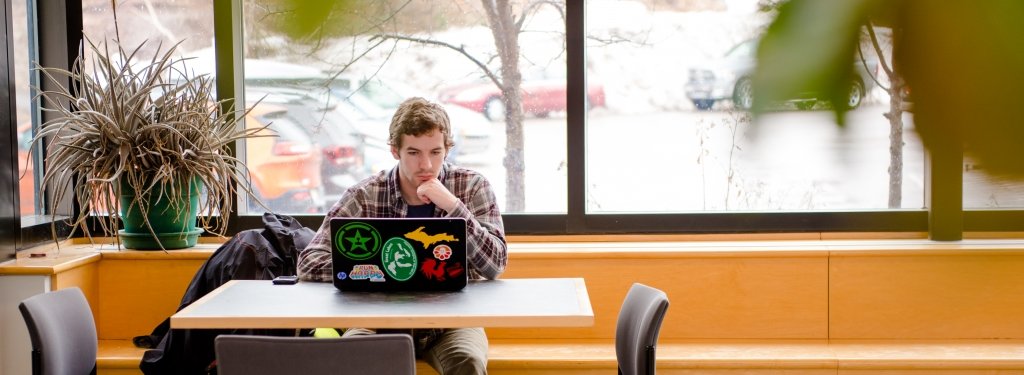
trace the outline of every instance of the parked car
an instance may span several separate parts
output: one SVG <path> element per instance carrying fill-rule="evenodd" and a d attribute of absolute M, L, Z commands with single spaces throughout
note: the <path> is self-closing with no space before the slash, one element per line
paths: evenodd
<path fill-rule="evenodd" d="M 253 190 L 272 211 L 287 213 L 313 213 L 323 211 L 325 202 L 321 179 L 321 152 L 316 144 L 312 142 L 301 126 L 288 116 L 288 110 L 282 106 L 261 103 L 257 105 L 246 115 L 246 129 L 259 128 L 267 124 L 268 128 L 260 132 L 260 137 L 251 138 L 246 141 L 245 161 L 251 173 Z M 248 206 L 251 211 L 259 211 L 263 209 L 249 199 Z"/>
<path fill-rule="evenodd" d="M 399 104 L 407 98 L 416 96 L 429 97 L 423 93 L 397 83 L 387 82 L 377 78 L 367 80 L 348 75 L 340 75 L 331 83 L 332 91 L 339 97 L 346 101 L 352 108 L 348 111 L 351 116 L 362 118 L 361 123 L 369 125 L 362 128 L 369 137 L 386 141 L 388 124 Z M 449 152 L 449 160 L 460 162 L 487 151 L 490 145 L 491 131 L 490 122 L 483 115 L 460 106 L 445 103 L 441 103 L 448 114 L 451 123 L 455 147 Z M 386 142 L 381 144 L 386 147 Z"/>
<path fill-rule="evenodd" d="M 35 186 L 34 163 L 36 161 L 30 158 L 30 147 L 33 136 L 32 131 L 32 125 L 30 121 L 26 121 L 18 126 L 17 131 L 18 151 L 19 195 L 19 212 L 23 217 L 36 214 L 34 200 L 38 190 Z"/>
<path fill-rule="evenodd" d="M 262 59 L 244 59 L 245 98 L 249 105 L 258 102 L 275 105 L 284 111 L 274 115 L 276 121 L 286 121 L 299 127 L 320 151 L 320 174 L 322 182 L 323 201 L 331 204 L 348 188 L 366 176 L 368 170 L 365 166 L 363 138 L 359 136 L 350 121 L 334 109 L 338 100 L 329 97 L 327 85 L 331 77 L 318 69 L 308 66 Z M 213 74 L 213 55 L 204 54 L 197 57 L 193 64 L 198 71 Z"/>
<path fill-rule="evenodd" d="M 289 121 L 299 125 L 320 149 L 322 153 L 320 170 L 323 183 L 326 202 L 333 203 L 351 186 L 370 174 L 365 162 L 365 140 L 352 123 L 336 109 L 338 101 L 329 97 L 325 88 L 300 86 L 292 87 L 246 85 L 246 96 L 249 101 L 258 100 L 262 103 L 271 104 L 285 108 L 286 112 L 281 115 Z"/>
<path fill-rule="evenodd" d="M 274 211 L 291 213 L 318 212 L 324 205 L 319 167 L 320 161 L 319 151 L 297 124 L 284 118 L 287 108 L 266 104 L 260 104 L 247 114 L 245 127 L 253 129 L 269 124 L 268 129 L 261 132 L 259 137 L 247 139 L 246 163 L 249 167 L 255 192 L 268 207 Z M 23 216 L 35 214 L 34 198 L 37 191 L 35 185 L 34 164 L 29 157 L 32 136 L 30 122 L 18 127 L 18 144 L 19 172 L 23 177 L 19 180 L 20 212 Z M 262 211 L 253 199 L 247 199 L 249 211 Z"/>
<path fill-rule="evenodd" d="M 483 114 L 491 121 L 500 121 L 504 119 L 505 109 L 501 91 L 491 81 L 460 84 L 443 89 L 439 95 L 439 99 L 443 102 L 456 104 Z M 546 117 L 552 112 L 559 112 L 567 110 L 567 83 L 565 77 L 557 78 L 542 77 L 532 79 L 524 78 L 521 86 L 523 110 L 527 114 L 539 117 Z M 606 106 L 606 100 L 603 86 L 598 83 L 589 83 L 587 93 L 587 109 Z"/>
<path fill-rule="evenodd" d="M 745 110 L 750 109 L 753 103 L 752 75 L 756 66 L 757 39 L 752 39 L 740 43 L 733 47 L 721 58 L 688 68 L 689 77 L 685 87 L 686 94 L 698 110 L 710 110 L 716 102 L 731 101 L 736 108 Z M 857 108 L 874 85 L 875 80 L 872 76 L 877 74 L 877 61 L 868 60 L 865 67 L 860 61 L 855 63 L 854 69 L 855 73 L 846 105 L 850 108 Z M 820 99 L 815 93 L 806 93 L 790 100 L 799 109 L 811 109 Z"/>

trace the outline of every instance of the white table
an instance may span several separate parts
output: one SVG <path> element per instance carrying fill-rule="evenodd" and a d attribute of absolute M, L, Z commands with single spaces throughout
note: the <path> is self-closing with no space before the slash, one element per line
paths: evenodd
<path fill-rule="evenodd" d="M 583 278 L 532 278 L 471 281 L 463 290 L 456 292 L 410 292 L 394 293 L 339 292 L 331 283 L 303 282 L 293 285 L 274 285 L 268 280 L 232 280 L 171 316 L 171 327 L 177 329 L 290 328 L 333 327 L 408 328 L 513 327 L 584 327 L 593 325 L 594 316 Z"/>

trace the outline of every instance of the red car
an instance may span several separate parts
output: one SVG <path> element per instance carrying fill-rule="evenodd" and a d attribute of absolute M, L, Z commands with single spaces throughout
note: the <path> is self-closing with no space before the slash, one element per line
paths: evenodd
<path fill-rule="evenodd" d="M 30 160 L 29 148 L 32 138 L 31 122 L 24 122 L 18 126 L 18 156 L 19 168 L 18 172 L 20 205 L 19 210 L 22 217 L 29 216 L 36 214 L 35 210 L 34 201 L 36 192 L 33 160 Z"/>
<path fill-rule="evenodd" d="M 484 114 L 490 121 L 498 121 L 504 119 L 505 109 L 500 91 L 492 82 L 479 82 L 453 86 L 442 90 L 439 97 L 442 102 L 451 103 L 459 105 Z M 559 112 L 567 110 L 567 96 L 566 79 L 553 79 L 524 80 L 522 84 L 523 105 L 524 113 L 538 117 L 544 117 L 553 112 Z M 602 85 L 595 83 L 590 83 L 587 94 L 588 100 L 588 108 L 601 107 L 605 106 L 605 93 Z"/>

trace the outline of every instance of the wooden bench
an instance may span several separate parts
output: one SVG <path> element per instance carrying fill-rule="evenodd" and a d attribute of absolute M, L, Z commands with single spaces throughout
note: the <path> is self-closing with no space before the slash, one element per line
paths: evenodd
<path fill-rule="evenodd" d="M 665 374 L 683 374 L 698 371 L 703 374 L 726 374 L 741 371 L 745 374 L 834 374 L 845 371 L 860 373 L 918 373 L 930 371 L 959 374 L 1024 373 L 1024 341 L 1017 340 L 850 341 L 833 341 L 797 340 L 782 342 L 775 340 L 689 341 L 661 340 L 657 349 L 658 372 Z M 554 374 L 615 373 L 616 365 L 613 341 L 560 339 L 550 340 L 495 339 L 490 342 L 489 374 Z M 100 375 L 140 374 L 138 367 L 144 349 L 134 348 L 129 340 L 101 340 L 98 364 Z M 436 374 L 427 364 L 419 361 L 416 370 L 421 374 Z"/>
<path fill-rule="evenodd" d="M 884 240 L 716 241 L 637 241 L 635 236 L 626 241 L 580 242 L 569 240 L 554 242 L 517 241 L 510 243 L 510 265 L 504 277 L 585 277 L 595 313 L 595 326 L 586 328 L 490 329 L 489 369 L 492 374 L 615 373 L 614 326 L 620 305 L 631 282 L 640 282 L 665 290 L 672 302 L 662 329 L 657 356 L 659 373 L 677 374 L 830 374 L 901 373 L 983 374 L 1024 373 L 1024 267 L 1024 240 L 984 240 L 943 243 L 912 239 Z M 96 315 L 101 344 L 99 363 L 101 374 L 138 374 L 137 365 L 143 351 L 131 346 L 130 337 L 146 333 L 174 310 L 191 277 L 216 245 L 191 250 L 170 252 L 102 252 L 96 261 L 63 270 L 65 282 L 55 282 L 55 288 L 78 284 L 95 292 L 87 294 Z M 419 364 L 420 373 L 432 373 L 424 363 Z"/>

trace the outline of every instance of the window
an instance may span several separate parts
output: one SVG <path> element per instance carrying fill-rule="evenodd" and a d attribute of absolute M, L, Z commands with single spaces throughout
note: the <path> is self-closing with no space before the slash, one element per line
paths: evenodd
<path fill-rule="evenodd" d="M 807 211 L 917 209 L 924 207 L 924 152 L 920 141 L 913 132 L 912 116 L 906 115 L 902 129 L 904 144 L 899 151 L 903 176 L 894 183 L 890 183 L 890 124 L 884 114 L 889 111 L 889 97 L 876 80 L 885 80 L 873 53 L 850 69 L 857 71 L 849 105 L 857 108 L 849 113 L 846 128 L 837 126 L 828 103 L 811 95 L 772 105 L 773 110 L 755 125 L 747 110 L 751 104 L 750 78 L 756 63 L 756 42 L 773 16 L 742 2 L 724 2 L 719 9 L 707 10 L 700 2 L 604 1 L 587 2 L 587 84 L 604 88 L 607 106 L 587 113 L 587 213 L 619 213 L 741 211 Z M 891 194 L 901 194 L 896 204 L 890 205 Z"/>
<path fill-rule="evenodd" d="M 881 116 L 887 101 L 885 76 L 873 83 L 865 79 L 847 128 L 838 128 L 825 110 L 830 104 L 809 96 L 783 102 L 755 129 L 746 116 L 741 71 L 713 62 L 749 56 L 771 14 L 753 12 L 756 1 L 680 2 L 588 0 L 512 8 L 515 16 L 527 15 L 518 35 L 523 121 L 504 121 L 509 103 L 490 101 L 501 79 L 501 63 L 485 13 L 477 2 L 377 1 L 356 12 L 334 14 L 347 22 L 328 22 L 321 39 L 290 40 L 281 1 L 245 0 L 229 13 L 205 0 L 172 1 L 129 1 L 118 3 L 119 22 L 127 42 L 187 39 L 180 52 L 212 64 L 214 25 L 230 24 L 232 16 L 242 17 L 243 37 L 216 49 L 244 49 L 244 94 L 250 106 L 264 98 L 247 122 L 281 122 L 284 144 L 245 145 L 246 157 L 287 158 L 290 186 L 257 190 L 283 212 L 297 214 L 309 226 L 319 225 L 322 213 L 343 189 L 369 174 L 394 165 L 380 128 L 399 100 L 420 94 L 476 119 L 455 124 L 478 124 L 457 132 L 461 149 L 453 151 L 454 161 L 484 172 L 496 186 L 508 233 L 867 231 L 928 231 L 930 205 L 923 191 L 951 182 L 924 172 L 926 163 L 910 114 L 903 115 L 902 179 L 890 182 L 888 146 L 888 124 Z M 976 173 L 984 167 L 964 160 L 962 207 L 973 209 L 963 214 L 963 227 L 972 230 L 1019 230 L 1018 186 Z M 95 39 L 114 35 L 107 1 L 89 0 L 81 5 L 86 34 Z M 526 83 L 552 81 L 558 105 L 534 105 Z M 522 154 L 508 154 L 509 134 L 523 134 Z M 240 227 L 257 227 L 258 218 L 242 218 Z M 853 69 L 878 77 L 870 63 Z M 896 203 L 890 202 L 893 190 L 901 193 Z M 212 7 L 219 13 L 196 11 Z"/>
<path fill-rule="evenodd" d="M 990 174 L 983 166 L 966 156 L 963 165 L 963 209 L 995 209 L 999 210 L 1012 209 L 1019 209 L 1024 207 L 1024 183 L 1018 178 Z"/>
<path fill-rule="evenodd" d="M 149 1 L 135 0 L 121 1 L 87 0 L 81 2 L 83 40 L 81 48 L 84 64 L 82 68 L 86 74 L 102 74 L 102 60 L 94 55 L 94 50 L 106 51 L 116 71 L 123 69 L 121 59 L 130 59 L 131 71 L 136 74 L 158 71 L 149 65 L 170 52 L 171 72 L 186 70 L 190 75 L 213 74 L 212 58 L 203 58 L 213 53 L 212 3 L 205 1 L 192 0 L 186 1 Z M 88 209 L 93 213 L 103 213 L 112 207 L 101 197 Z M 107 81 L 101 77 L 98 82 L 105 86 Z M 111 203 L 117 198 L 111 193 L 109 198 Z M 127 207 L 123 204 L 120 209 L 125 212 Z"/>
<path fill-rule="evenodd" d="M 98 45 L 105 41 L 119 40 L 126 49 L 132 49 L 146 42 L 136 59 L 140 60 L 152 57 L 159 47 L 162 52 L 175 44 L 181 42 L 176 52 L 185 57 L 201 57 L 213 50 L 213 15 L 211 2 L 201 0 L 170 0 L 160 1 L 126 0 L 116 2 L 116 24 L 110 0 L 82 0 L 83 31 L 87 39 Z M 191 64 L 197 69 L 202 68 L 201 64 L 205 62 L 197 59 Z M 88 60 L 89 48 L 85 48 Z"/>
<path fill-rule="evenodd" d="M 300 123 L 317 146 L 306 154 L 277 155 L 251 146 L 246 149 L 259 195 L 274 210 L 292 213 L 323 212 L 352 184 L 397 164 L 387 144 L 388 124 L 397 105 L 407 97 L 420 96 L 444 105 L 451 119 L 455 144 L 449 155 L 449 161 L 483 172 L 493 186 L 503 213 L 565 213 L 567 209 L 566 164 L 566 77 L 564 4 L 556 2 L 528 9 L 521 29 L 501 34 L 518 43 L 519 53 L 517 60 L 522 78 L 520 104 L 526 115 L 522 120 L 506 120 L 504 94 L 495 81 L 506 84 L 494 38 L 482 5 L 476 2 L 438 2 L 419 0 L 408 2 L 359 3 L 355 9 L 335 6 L 325 33 L 312 38 L 293 38 L 280 26 L 296 14 L 274 1 L 246 1 L 243 6 L 245 59 L 245 96 L 248 105 L 283 108 Z M 290 171 L 283 179 L 265 176 L 282 176 L 277 167 Z M 516 15 L 525 11 L 515 6 Z"/>

